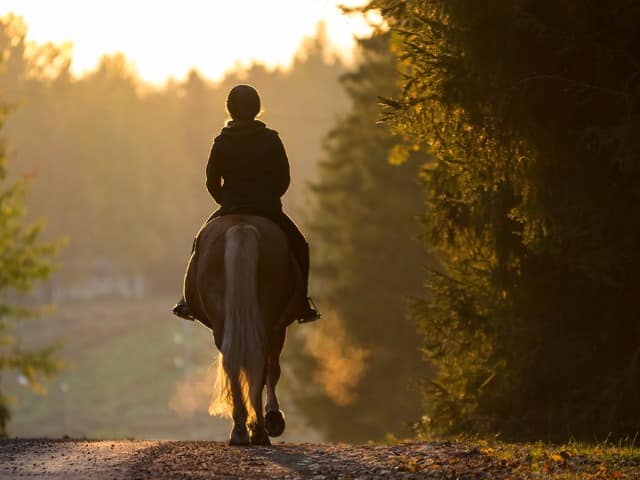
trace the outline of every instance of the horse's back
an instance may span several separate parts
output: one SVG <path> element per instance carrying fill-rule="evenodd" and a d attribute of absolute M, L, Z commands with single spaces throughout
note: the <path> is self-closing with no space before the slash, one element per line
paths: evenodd
<path fill-rule="evenodd" d="M 205 225 L 198 234 L 196 249 L 204 263 L 212 262 L 217 265 L 223 255 L 227 234 L 232 233 L 234 227 L 251 227 L 257 232 L 260 249 L 260 266 L 262 270 L 266 268 L 277 270 L 287 267 L 290 260 L 290 252 L 285 234 L 274 222 L 264 217 L 248 215 L 227 215 L 216 218 Z"/>
<path fill-rule="evenodd" d="M 264 217 L 245 215 L 226 215 L 210 221 L 200 230 L 196 242 L 196 248 L 189 265 L 185 279 L 185 298 L 198 319 L 214 330 L 217 344 L 224 324 L 224 307 L 226 283 L 225 266 L 225 253 L 231 242 L 253 234 L 258 244 L 256 274 L 257 297 L 267 324 L 274 325 L 278 322 L 290 323 L 288 307 L 300 286 L 300 273 L 292 257 L 285 234 L 275 223 Z"/>

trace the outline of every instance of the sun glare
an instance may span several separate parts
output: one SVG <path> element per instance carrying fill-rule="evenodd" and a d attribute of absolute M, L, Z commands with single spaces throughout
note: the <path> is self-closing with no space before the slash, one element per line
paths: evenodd
<path fill-rule="evenodd" d="M 367 2 L 359 1 L 300 0 L 248 0 L 240 2 L 216 0 L 195 0 L 144 2 L 113 0 L 109 2 L 97 2 L 82 0 L 62 0 L 54 2 L 38 0 L 4 0 L 0 8 L 0 16 L 11 12 L 23 17 L 29 28 L 29 39 L 38 42 L 73 42 L 73 73 L 80 74 L 95 67 L 101 55 L 118 51 L 124 53 L 144 80 L 154 83 L 161 83 L 171 76 L 181 78 L 194 67 L 208 77 L 218 80 L 227 70 L 257 62 L 273 67 L 289 65 L 304 38 L 314 35 L 319 22 L 324 22 L 328 37 L 337 54 L 347 61 L 351 60 L 354 43 L 353 36 L 367 35 L 371 28 L 361 16 L 345 16 L 337 5 L 357 6 Z"/>

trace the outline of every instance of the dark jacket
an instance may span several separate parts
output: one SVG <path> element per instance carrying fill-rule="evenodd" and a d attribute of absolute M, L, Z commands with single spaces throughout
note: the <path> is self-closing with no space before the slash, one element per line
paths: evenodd
<path fill-rule="evenodd" d="M 215 139 L 212 146 L 206 170 L 207 180 L 207 189 L 222 209 L 229 212 L 238 211 L 275 212 L 281 211 L 282 206 L 280 198 L 287 190 L 290 182 L 289 164 L 284 147 L 276 131 L 266 128 L 265 123 L 255 120 L 250 122 L 229 122 Z"/>

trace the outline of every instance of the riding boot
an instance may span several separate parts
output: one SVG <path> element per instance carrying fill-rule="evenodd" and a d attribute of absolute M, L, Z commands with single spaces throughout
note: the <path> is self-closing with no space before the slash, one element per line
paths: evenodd
<path fill-rule="evenodd" d="M 298 320 L 299 323 L 308 323 L 320 319 L 321 315 L 315 306 L 313 300 L 309 297 L 305 295 L 305 300 L 303 305 L 303 309 Z"/>
<path fill-rule="evenodd" d="M 321 316 L 310 298 L 307 296 L 310 265 L 309 246 L 303 234 L 293 220 L 282 211 L 267 216 L 281 227 L 288 239 L 292 252 L 298 263 L 302 274 L 303 286 L 303 297 L 302 308 L 298 315 L 298 323 L 305 323 L 318 320 Z"/>
<path fill-rule="evenodd" d="M 175 306 L 172 309 L 172 313 L 177 316 L 184 319 L 189 320 L 195 320 L 195 316 L 194 316 L 185 300 L 184 296 L 182 296 Z M 214 218 L 222 214 L 222 209 L 218 209 L 217 211 L 212 214 L 209 218 L 206 223 L 210 221 Z M 195 252 L 197 241 L 197 235 L 192 242 L 191 256 Z"/>
<path fill-rule="evenodd" d="M 182 296 L 178 303 L 174 306 L 172 310 L 173 314 L 181 318 L 188 320 L 195 320 L 195 318 L 184 298 Z"/>
<path fill-rule="evenodd" d="M 321 316 L 312 299 L 308 295 L 308 283 L 310 266 L 309 249 L 306 239 L 303 244 L 299 243 L 293 247 L 294 253 L 298 261 L 301 270 L 303 283 L 303 297 L 304 299 L 301 312 L 299 314 L 298 323 L 306 323 L 318 320 Z"/>

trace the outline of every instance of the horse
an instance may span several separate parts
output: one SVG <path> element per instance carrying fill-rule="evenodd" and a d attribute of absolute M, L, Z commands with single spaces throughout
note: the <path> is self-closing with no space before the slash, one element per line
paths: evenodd
<path fill-rule="evenodd" d="M 196 318 L 213 330 L 214 341 L 219 350 L 217 379 L 209 412 L 214 415 L 231 416 L 233 424 L 229 439 L 229 445 L 270 445 L 269 437 L 278 437 L 285 429 L 284 413 L 280 410 L 276 393 L 276 386 L 281 373 L 279 358 L 285 342 L 286 327 L 294 321 L 303 301 L 302 276 L 283 231 L 269 219 L 257 216 L 232 214 L 213 219 L 203 226 L 196 238 L 194 251 L 189 261 L 184 281 L 185 298 Z M 267 397 L 264 415 L 262 409 L 262 395 L 266 383 Z"/>

